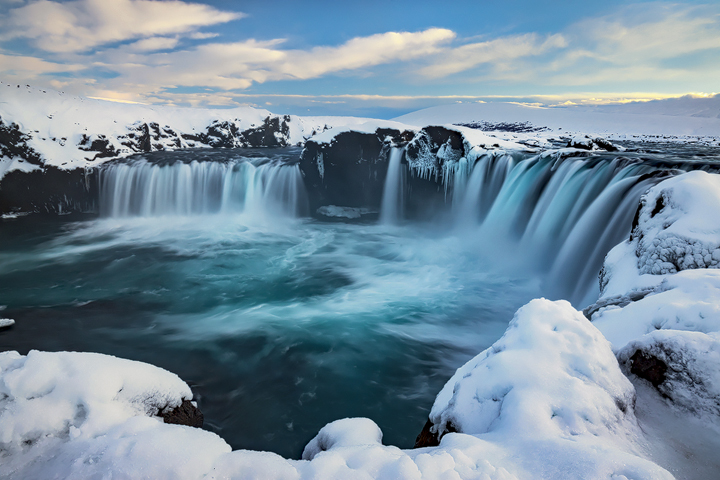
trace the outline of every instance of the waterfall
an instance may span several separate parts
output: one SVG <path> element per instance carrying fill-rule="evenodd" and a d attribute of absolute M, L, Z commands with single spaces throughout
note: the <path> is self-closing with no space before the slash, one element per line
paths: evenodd
<path fill-rule="evenodd" d="M 565 298 L 578 305 L 591 301 L 597 294 L 597 276 L 607 252 L 629 235 L 631 221 L 641 195 L 656 181 L 641 175 L 656 170 L 657 166 L 624 157 L 596 156 L 567 158 L 556 152 L 520 158 L 504 154 L 485 154 L 466 164 L 462 160 L 453 163 L 454 175 L 444 174 L 453 181 L 452 203 L 453 221 L 456 227 L 466 230 L 470 228 L 486 248 L 491 245 L 503 246 L 514 251 L 513 258 L 520 259 L 524 267 L 545 272 L 546 293 L 557 298 Z"/>
<path fill-rule="evenodd" d="M 393 225 L 398 224 L 403 217 L 404 207 L 404 188 L 405 182 L 403 166 L 401 163 L 404 149 L 400 148 L 393 148 L 390 153 L 388 165 L 388 169 L 384 185 L 380 217 L 380 222 L 384 224 L 389 224 Z"/>
<path fill-rule="evenodd" d="M 225 213 L 240 213 L 269 216 L 298 216 L 307 214 L 307 198 L 299 166 L 269 161 L 251 162 L 240 159 L 223 162 L 204 161 L 180 162 L 162 165 L 141 159 L 131 162 L 108 165 L 100 173 L 100 215 L 112 217 L 176 215 L 180 216 Z"/>

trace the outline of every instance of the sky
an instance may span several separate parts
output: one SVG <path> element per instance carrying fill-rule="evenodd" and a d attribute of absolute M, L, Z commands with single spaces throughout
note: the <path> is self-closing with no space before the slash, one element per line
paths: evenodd
<path fill-rule="evenodd" d="M 111 0 L 0 0 L 0 81 L 49 88 L 74 94 L 118 101 L 223 108 L 245 105 L 265 108 L 273 112 L 306 115 L 348 115 L 390 118 L 421 108 L 454 102 L 507 101 L 547 105 L 608 103 L 673 97 L 687 94 L 704 95 L 720 92 L 720 2 L 661 2 L 496 0 L 453 1 L 357 0 L 353 2 L 296 0 L 199 1 Z"/>

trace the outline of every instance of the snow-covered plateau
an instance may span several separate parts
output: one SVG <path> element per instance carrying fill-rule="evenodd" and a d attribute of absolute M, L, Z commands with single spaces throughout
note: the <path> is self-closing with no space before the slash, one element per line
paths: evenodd
<path fill-rule="evenodd" d="M 392 229 L 405 212 L 427 210 L 429 197 L 453 201 L 443 214 L 454 219 L 485 216 L 493 234 L 523 226 L 523 241 L 539 242 L 536 257 L 557 256 L 552 278 L 576 283 L 599 272 L 571 272 L 591 265 L 587 249 L 580 256 L 569 247 L 611 239 L 625 227 L 608 232 L 595 225 L 598 219 L 622 221 L 636 211 L 630 235 L 603 258 L 599 298 L 581 312 L 566 300 L 535 299 L 518 309 L 501 338 L 459 368 L 439 392 L 413 450 L 383 444 L 383 430 L 370 418 L 342 418 L 327 424 L 307 444 L 299 460 L 269 452 L 233 449 L 220 435 L 203 429 L 190 386 L 173 373 L 148 364 L 90 352 L 0 352 L 0 478 L 137 479 L 604 479 L 612 480 L 715 479 L 720 477 L 720 248 L 720 175 L 672 164 L 659 174 L 644 170 L 641 159 L 586 159 L 583 152 L 623 151 L 622 141 L 695 142 L 717 148 L 720 128 L 716 97 L 703 104 L 687 98 L 660 104 L 576 109 L 542 109 L 517 105 L 467 104 L 424 110 L 388 122 L 351 118 L 301 118 L 252 109 L 194 110 L 115 104 L 0 83 L 0 174 L 84 170 L 130 154 L 174 149 L 305 145 L 297 164 L 195 161 L 164 166 L 144 159 L 111 165 L 100 173 L 115 218 L 169 213 L 159 196 L 191 198 L 209 185 L 220 185 L 221 196 L 201 205 L 174 205 L 171 214 L 204 214 L 215 210 L 260 208 L 263 201 L 281 207 L 307 202 L 311 213 L 334 220 L 358 220 L 379 212 Z M 289 263 L 330 245 L 321 234 L 273 262 Z M 477 207 L 487 193 L 472 195 L 472 184 L 497 186 L 485 211 Z M 552 245 L 551 231 L 560 231 L 575 244 Z M 232 191 L 243 186 L 243 205 L 233 204 Z M 425 279 L 417 278 L 418 285 L 393 283 L 391 288 L 420 289 Z M 402 197 L 403 180 L 417 197 Z M 597 203 L 591 195 L 611 198 L 611 203 Z M 272 197 L 278 184 L 283 198 Z M 89 183 L 85 175 L 72 182 Z M 273 319 L 288 310 L 276 309 Z M 443 261 L 445 252 L 432 252 Z"/>

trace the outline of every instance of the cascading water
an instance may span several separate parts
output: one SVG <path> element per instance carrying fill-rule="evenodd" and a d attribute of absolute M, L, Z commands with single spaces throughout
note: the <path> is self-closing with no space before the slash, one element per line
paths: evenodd
<path fill-rule="evenodd" d="M 209 429 L 223 436 L 234 448 L 270 450 L 285 456 L 297 456 L 324 425 L 341 417 L 370 417 L 383 429 L 385 443 L 411 447 L 439 390 L 458 367 L 498 339 L 518 307 L 539 296 L 570 299 L 578 306 L 585 306 L 606 250 L 627 236 L 640 194 L 657 178 L 643 176 L 647 172 L 686 167 L 679 162 L 720 162 L 716 151 L 695 158 L 696 146 L 677 154 L 591 153 L 573 157 L 559 153 L 487 152 L 463 158 L 446 150 L 442 170 L 433 170 L 430 155 L 418 170 L 402 162 L 402 151 L 393 151 L 384 204 L 396 222 L 402 219 L 401 195 L 433 195 L 442 202 L 442 188 L 434 181 L 444 179 L 448 210 L 422 204 L 441 214 L 440 222 L 376 228 L 364 222 L 281 221 L 307 211 L 297 161 L 300 149 L 217 149 L 158 152 L 101 167 L 101 202 L 103 218 L 41 224 L 31 216 L 6 221 L 0 248 L 0 304 L 19 327 L 0 334 L 0 350 L 89 350 L 147 362 L 172 370 L 191 384 Z M 416 176 L 404 184 L 404 171 Z"/>
<path fill-rule="evenodd" d="M 258 215 L 300 216 L 307 214 L 307 199 L 299 166 L 273 161 L 251 162 L 241 158 L 224 162 L 205 161 L 179 162 L 164 164 L 151 163 L 145 159 L 110 165 L 100 172 L 100 206 L 102 215 L 114 217 L 175 215 L 179 216 L 221 213 L 242 213 Z"/>
<path fill-rule="evenodd" d="M 524 266 L 548 273 L 544 290 L 549 295 L 570 300 L 577 305 L 590 302 L 597 296 L 596 278 L 606 253 L 628 235 L 633 214 L 641 195 L 656 180 L 640 177 L 646 173 L 657 170 L 657 166 L 625 157 L 602 155 L 583 157 L 564 157 L 562 153 L 555 152 L 531 156 L 516 153 L 484 154 L 472 160 L 464 158 L 443 164 L 442 176 L 446 189 L 453 188 L 447 198 L 452 201 L 452 220 L 456 230 L 473 232 L 474 238 L 480 238 L 483 248 L 501 245 L 516 251 L 512 258 L 520 259 Z"/>
<path fill-rule="evenodd" d="M 403 166 L 401 162 L 404 150 L 401 148 L 392 148 L 388 164 L 388 170 L 384 185 L 380 217 L 380 223 L 394 225 L 399 223 L 403 216 L 404 206 L 404 187 L 405 183 Z"/>

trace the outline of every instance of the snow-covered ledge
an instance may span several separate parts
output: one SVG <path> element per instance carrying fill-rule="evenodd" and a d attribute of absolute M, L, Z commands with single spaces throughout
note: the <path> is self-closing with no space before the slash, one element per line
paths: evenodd
<path fill-rule="evenodd" d="M 609 253 L 603 272 L 603 294 L 591 314 L 592 322 L 565 301 L 534 300 L 518 311 L 500 340 L 459 369 L 439 394 L 431 413 L 427 434 L 440 444 L 409 450 L 382 445 L 382 431 L 369 419 L 342 419 L 326 425 L 308 445 L 301 460 L 289 460 L 269 452 L 233 451 L 218 435 L 192 427 L 165 423 L 158 415 L 191 399 L 188 387 L 174 375 L 150 365 L 94 354 L 32 352 L 25 357 L 13 352 L 0 353 L 0 478 L 170 478 L 185 479 L 274 478 L 278 479 L 355 478 L 417 479 L 463 478 L 533 479 L 542 478 L 646 479 L 709 478 L 720 469 L 714 457 L 720 444 L 720 335 L 720 271 L 713 259 L 720 242 L 720 206 L 720 176 L 693 172 L 661 182 L 644 197 L 632 238 Z"/>

